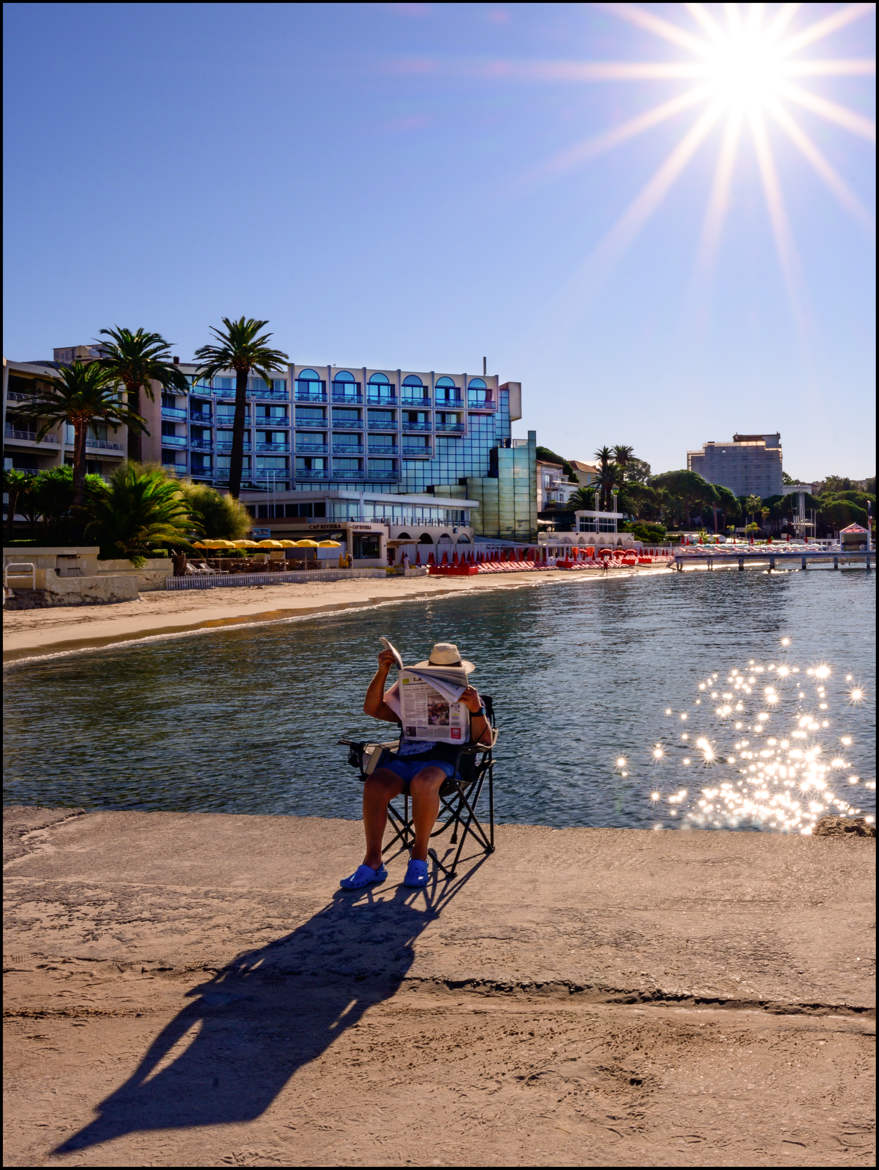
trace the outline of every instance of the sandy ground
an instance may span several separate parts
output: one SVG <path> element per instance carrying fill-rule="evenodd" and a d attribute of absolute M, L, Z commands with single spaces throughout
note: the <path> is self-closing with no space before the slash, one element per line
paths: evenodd
<path fill-rule="evenodd" d="M 6 808 L 4 819 L 4 1166 L 435 1165 L 498 1166 L 875 1166 L 875 840 L 847 836 L 825 839 L 742 833 L 498 827 L 496 852 L 485 858 L 469 847 L 455 877 L 414 893 L 400 886 L 405 858 L 389 858 L 389 882 L 364 893 L 342 893 L 336 881 L 360 859 L 360 826 L 352 821 L 209 814 L 115 813 Z"/>
<path fill-rule="evenodd" d="M 385 602 L 413 600 L 467 592 L 528 587 L 547 582 L 571 580 L 572 574 L 554 570 L 453 578 L 410 577 L 360 578 L 339 581 L 217 588 L 204 590 L 143 592 L 138 600 L 111 604 L 3 611 L 3 662 L 10 662 L 53 652 L 79 650 L 151 635 L 162 635 L 197 629 L 320 614 L 339 609 Z"/>

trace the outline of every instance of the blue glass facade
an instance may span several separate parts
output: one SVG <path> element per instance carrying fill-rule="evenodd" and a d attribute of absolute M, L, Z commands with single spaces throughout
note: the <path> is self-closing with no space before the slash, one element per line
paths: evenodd
<path fill-rule="evenodd" d="M 242 490 L 272 492 L 341 488 L 401 495 L 430 493 L 460 497 L 467 482 L 498 477 L 498 450 L 510 449 L 511 422 L 521 409 L 519 383 L 500 385 L 495 377 L 291 365 L 270 387 L 260 378 L 248 379 Z M 227 484 L 235 390 L 235 375 L 216 376 L 210 384 L 194 382 L 188 395 L 162 395 L 162 463 L 222 489 Z"/>

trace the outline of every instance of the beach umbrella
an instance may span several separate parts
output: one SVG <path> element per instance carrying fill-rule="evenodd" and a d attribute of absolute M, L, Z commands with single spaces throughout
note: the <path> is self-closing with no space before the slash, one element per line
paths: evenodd
<path fill-rule="evenodd" d="M 259 547 L 257 543 L 249 539 L 237 539 L 231 543 L 237 548 L 242 549 L 255 548 Z"/>
<path fill-rule="evenodd" d="M 208 543 L 201 541 L 194 541 L 192 546 L 193 548 L 206 549 L 211 547 Z"/>
<path fill-rule="evenodd" d="M 318 542 L 309 538 L 305 538 L 295 541 L 295 547 L 302 548 L 315 548 L 320 547 Z"/>
<path fill-rule="evenodd" d="M 326 539 L 318 542 L 318 546 L 322 548 L 337 548 L 341 547 L 341 543 L 337 541 L 330 539 Z"/>
<path fill-rule="evenodd" d="M 284 547 L 279 540 L 266 538 L 257 542 L 254 547 L 270 549 L 279 549 Z"/>

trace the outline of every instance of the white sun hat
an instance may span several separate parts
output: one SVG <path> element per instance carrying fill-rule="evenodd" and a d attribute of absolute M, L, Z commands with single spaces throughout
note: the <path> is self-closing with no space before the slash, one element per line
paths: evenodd
<path fill-rule="evenodd" d="M 438 642 L 433 646 L 429 659 L 415 664 L 414 669 L 422 669 L 432 667 L 462 667 L 468 674 L 475 669 L 475 665 L 467 660 L 463 660 L 457 647 L 454 643 Z"/>

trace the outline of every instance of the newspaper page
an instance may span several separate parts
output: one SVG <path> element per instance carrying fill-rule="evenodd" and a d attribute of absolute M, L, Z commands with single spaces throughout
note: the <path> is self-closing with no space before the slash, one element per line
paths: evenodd
<path fill-rule="evenodd" d="M 450 688 L 447 683 L 440 691 L 421 674 L 410 670 L 403 670 L 399 679 L 400 716 L 404 736 L 409 739 L 463 744 L 468 742 L 470 731 L 470 714 L 465 704 L 457 701 L 452 697 L 456 689 L 459 695 L 464 688 Z"/>

